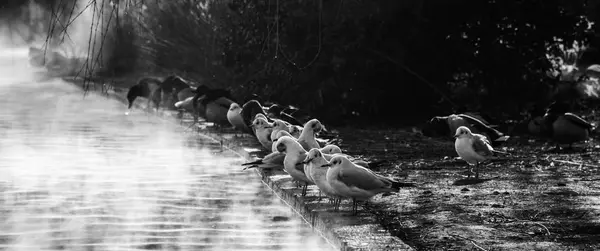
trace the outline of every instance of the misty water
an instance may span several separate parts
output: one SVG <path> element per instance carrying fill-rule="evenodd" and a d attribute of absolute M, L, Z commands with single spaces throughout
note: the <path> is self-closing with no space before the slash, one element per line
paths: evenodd
<path fill-rule="evenodd" d="M 330 246 L 317 235 L 267 188 L 254 171 L 242 171 L 239 164 L 244 160 L 231 151 L 221 151 L 219 144 L 185 132 L 177 124 L 146 115 L 143 111 L 135 111 L 125 116 L 126 105 L 97 94 L 89 94 L 84 98 L 82 90 L 75 85 L 56 79 L 39 79 L 27 62 L 27 49 L 5 49 L 0 52 L 0 250 L 331 250 Z"/>

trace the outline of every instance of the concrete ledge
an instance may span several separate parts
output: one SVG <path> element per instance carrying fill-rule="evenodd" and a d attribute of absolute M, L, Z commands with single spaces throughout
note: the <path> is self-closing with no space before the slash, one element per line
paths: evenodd
<path fill-rule="evenodd" d="M 306 198 L 300 197 L 301 190 L 294 185 L 289 175 L 282 171 L 262 171 L 254 170 L 257 174 L 261 175 L 263 182 L 285 203 L 309 224 L 319 234 L 339 250 L 415 250 L 398 238 L 393 236 L 378 223 L 374 215 L 367 211 L 359 209 L 359 214 L 355 216 L 350 215 L 350 206 L 348 201 L 343 201 L 339 212 L 333 212 L 326 203 L 328 199 L 318 200 L 318 189 L 314 186 L 310 186 Z M 264 156 L 265 152 L 250 152 L 249 148 L 262 149 L 261 145 L 251 135 L 242 135 L 232 130 L 217 131 L 210 128 L 206 128 L 206 124 L 200 124 L 193 129 L 199 129 L 199 135 L 221 143 L 224 148 L 235 152 L 247 160 L 251 160 L 257 155 Z M 120 90 L 113 87 L 108 89 L 104 84 L 102 88 L 90 89 L 95 92 L 120 101 L 127 105 L 126 90 Z M 167 119 L 173 116 L 173 112 L 162 111 L 159 115 Z M 70 80 L 66 80 L 73 83 L 83 88 L 83 80 Z M 133 105 L 140 109 L 146 109 L 139 100 Z M 187 128 L 191 125 L 191 121 L 186 121 L 180 126 Z M 376 196 L 372 201 L 376 201 L 380 197 Z M 172 118 L 168 120 L 175 122 Z"/>

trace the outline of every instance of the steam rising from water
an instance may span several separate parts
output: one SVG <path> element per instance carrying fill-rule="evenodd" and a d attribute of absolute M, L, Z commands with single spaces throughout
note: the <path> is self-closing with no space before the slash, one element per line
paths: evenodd
<path fill-rule="evenodd" d="M 27 45 L 42 49 L 46 48 L 56 50 L 68 58 L 87 58 L 87 69 L 96 71 L 106 63 L 111 52 L 114 41 L 113 36 L 116 17 L 116 5 L 112 5 L 110 1 L 79 0 L 73 1 L 61 1 L 57 2 L 63 7 L 54 6 L 54 13 L 32 0 L 28 0 L 28 4 L 23 5 L 20 10 L 16 9 L 11 18 L 5 19 L 0 24 L 0 45 L 22 47 Z M 56 16 L 65 16 L 67 20 L 58 20 Z M 50 30 L 56 31 L 49 35 Z M 26 41 L 32 37 L 33 41 Z"/>
<path fill-rule="evenodd" d="M 78 87 L 56 79 L 39 81 L 34 69 L 27 65 L 27 49 L 0 49 L 0 159 L 0 250 L 96 250 L 135 249 L 220 250 L 322 250 L 330 248 L 263 186 L 256 174 L 240 171 L 240 157 L 228 152 L 218 153 L 218 145 L 182 133 L 178 127 L 136 111 L 128 116 L 123 115 L 126 105 L 92 93 L 84 98 Z"/>

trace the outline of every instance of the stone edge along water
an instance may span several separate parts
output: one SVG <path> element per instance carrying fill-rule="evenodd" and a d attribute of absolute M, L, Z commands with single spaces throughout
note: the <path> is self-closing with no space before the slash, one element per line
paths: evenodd
<path fill-rule="evenodd" d="M 350 244 L 349 237 L 343 237 L 336 233 L 334 229 L 345 228 L 349 226 L 336 226 L 335 220 L 326 220 L 332 215 L 325 216 L 325 214 L 309 208 L 308 204 L 301 198 L 299 189 L 285 189 L 287 183 L 292 183 L 287 179 L 274 179 L 286 173 L 273 174 L 273 172 L 267 172 L 254 169 L 255 172 L 261 176 L 263 182 L 285 203 L 311 226 L 315 232 L 327 240 L 331 245 L 340 250 L 415 250 L 399 239 L 390 235 L 383 227 L 379 226 L 370 229 L 368 233 L 376 238 L 362 239 L 360 247 Z M 262 149 L 259 143 L 246 140 L 241 145 L 240 137 L 229 139 L 222 136 L 228 132 L 219 134 L 210 130 L 200 130 L 197 135 L 205 137 L 217 142 L 221 142 L 222 146 L 227 149 L 235 152 L 247 160 L 252 160 L 251 155 L 245 148 L 250 147 Z M 106 97 L 115 99 L 127 105 L 126 90 L 116 92 L 114 87 L 103 83 L 101 88 L 96 87 L 92 87 L 88 90 Z M 67 82 L 83 87 L 83 79 L 72 79 L 62 78 Z M 171 116 L 167 111 L 159 115 L 165 117 Z M 142 108 L 139 103 L 133 105 L 138 109 Z M 381 247 L 382 241 L 385 246 Z M 246 145 L 249 143 L 253 145 Z"/>

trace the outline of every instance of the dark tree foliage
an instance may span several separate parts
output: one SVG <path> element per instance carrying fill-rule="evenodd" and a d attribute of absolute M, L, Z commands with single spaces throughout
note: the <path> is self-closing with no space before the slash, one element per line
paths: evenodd
<path fill-rule="evenodd" d="M 435 112 L 450 112 L 457 109 L 467 109 L 491 113 L 497 116 L 517 116 L 528 102 L 545 102 L 553 86 L 546 73 L 551 66 L 545 54 L 556 52 L 556 42 L 569 46 L 576 40 L 583 41 L 588 40 L 585 1 L 486 0 L 429 1 L 411 0 L 403 1 L 391 0 L 369 1 L 339 0 L 307 1 L 247 0 L 232 0 L 211 10 L 217 18 L 224 45 L 223 65 L 234 72 L 242 90 L 264 94 L 275 101 L 295 104 L 321 113 L 326 118 L 351 118 L 357 115 L 366 118 L 403 122 L 411 118 L 428 117 Z"/>
<path fill-rule="evenodd" d="M 597 48 L 600 42 L 593 30 L 588 30 L 587 16 L 591 21 L 599 21 L 599 1 L 571 0 L 428 0 L 371 0 L 189 0 L 167 1 L 120 0 L 114 2 L 119 6 L 117 22 L 117 47 L 110 64 L 122 72 L 138 68 L 190 74 L 198 81 L 216 87 L 228 87 L 238 99 L 256 92 L 266 100 L 295 105 L 312 111 L 327 123 L 359 122 L 374 119 L 379 122 L 408 123 L 440 114 L 466 110 L 484 112 L 501 119 L 518 118 L 523 110 L 532 104 L 549 103 L 557 81 L 547 76 L 552 65 L 545 54 L 561 54 L 558 45 L 569 47 L 576 41 L 588 42 Z M 584 56 L 587 63 L 600 63 L 596 52 Z"/>

